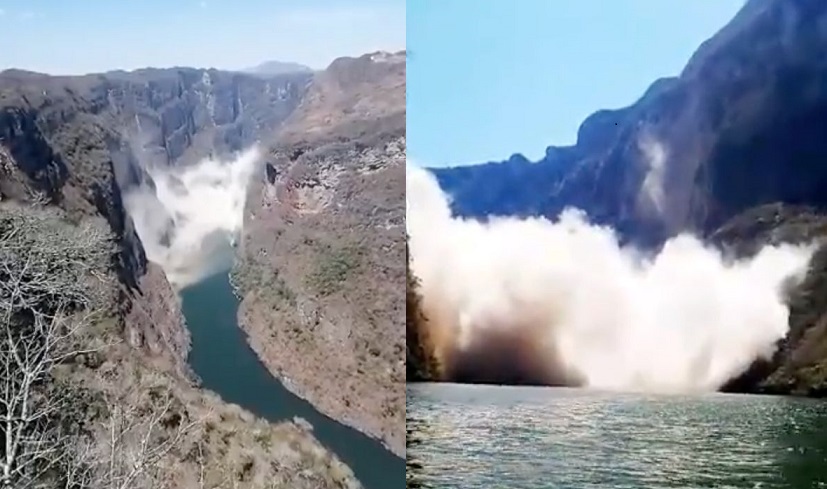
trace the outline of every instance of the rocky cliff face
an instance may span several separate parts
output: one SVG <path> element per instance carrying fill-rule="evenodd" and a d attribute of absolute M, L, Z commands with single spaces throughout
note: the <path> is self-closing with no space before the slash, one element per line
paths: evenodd
<path fill-rule="evenodd" d="M 300 101 L 311 77 L 303 74 L 264 78 L 217 71 L 184 68 L 163 70 L 151 69 L 74 77 L 56 77 L 14 70 L 0 72 L 0 144 L 7 162 L 0 177 L 0 199 L 27 200 L 39 194 L 76 216 L 98 214 L 105 216 L 119 242 L 118 272 L 124 287 L 126 309 L 132 310 L 132 297 L 139 302 L 155 295 L 162 305 L 172 300 L 172 291 L 158 270 L 149 270 L 143 249 L 122 202 L 122 193 L 135 184 L 147 181 L 146 169 L 161 165 L 189 164 L 209 155 L 220 156 L 246 147 L 262 137 L 267 141 Z M 154 303 L 135 307 L 127 336 L 135 346 L 147 344 L 151 352 L 171 354 L 182 369 L 188 348 L 187 332 L 180 323 L 179 313 L 164 305 L 159 311 Z M 171 314 L 164 320 L 156 316 L 162 309 Z M 152 290 L 140 286 L 147 281 L 153 284 Z M 157 330 L 172 325 L 169 331 Z"/>
<path fill-rule="evenodd" d="M 656 242 L 685 229 L 708 233 L 744 209 L 773 201 L 824 205 L 823 187 L 827 184 L 820 160 L 826 148 L 818 130 L 825 117 L 827 33 L 823 26 L 827 5 L 811 0 L 751 0 L 727 26 L 698 49 L 679 77 L 657 80 L 634 105 L 620 110 L 601 111 L 587 118 L 580 127 L 576 146 L 548 148 L 544 159 L 532 164 L 518 155 L 507 161 L 474 168 L 434 170 L 444 187 L 457 195 L 456 211 L 466 214 L 499 213 L 555 216 L 566 204 L 584 208 L 595 220 L 612 224 L 631 237 Z M 529 195 L 519 195 L 526 182 L 531 182 Z"/>
<path fill-rule="evenodd" d="M 383 440 L 396 454 L 403 452 L 405 334 L 402 328 L 404 277 L 405 54 L 376 53 L 356 58 L 339 59 L 315 79 L 301 105 L 286 122 L 277 145 L 269 154 L 264 178 L 250 192 L 239 260 L 233 275 L 243 300 L 240 309 L 241 325 L 248 333 L 253 346 L 270 370 L 286 381 L 286 385 L 329 415 Z"/>
<path fill-rule="evenodd" d="M 268 77 L 183 68 L 69 77 L 55 77 L 12 70 L 0 73 L 0 201 L 43 201 L 62 208 L 70 221 L 78 222 L 88 216 L 101 215 L 108 221 L 119 250 L 112 268 L 117 275 L 120 299 L 105 336 L 126 340 L 126 344 L 108 349 L 94 366 L 74 373 L 86 386 L 117 397 L 133 398 L 136 410 L 148 397 L 171 394 L 182 407 L 184 418 L 199 412 L 208 418 L 196 438 L 171 451 L 162 462 L 171 487 L 196 487 L 198 467 L 212 467 L 206 482 L 218 485 L 242 483 L 252 487 L 359 487 L 351 472 L 318 444 L 311 434 L 291 423 L 270 425 L 195 388 L 186 361 L 190 343 L 178 300 L 162 271 L 148 261 L 122 201 L 122 193 L 131 186 L 148 180 L 146 169 L 160 165 L 186 165 L 208 155 L 222 155 L 245 147 L 257 140 L 269 142 L 285 119 L 298 105 L 312 76 L 303 74 Z"/>
<path fill-rule="evenodd" d="M 745 242 L 761 239 L 823 234 L 819 219 L 802 219 L 804 205 L 809 215 L 822 216 L 827 208 L 827 141 L 824 137 L 827 105 L 827 3 L 816 0 L 749 0 L 733 20 L 698 49 L 679 76 L 656 81 L 636 103 L 624 109 L 598 112 L 582 123 L 574 147 L 549 147 L 544 158 L 534 164 L 517 155 L 507 161 L 471 167 L 433 170 L 444 189 L 455 195 L 454 212 L 478 217 L 491 214 L 556 216 L 566 205 L 584 209 L 595 222 L 613 225 L 627 240 L 655 247 L 682 230 L 710 237 L 721 227 L 716 239 L 745 250 Z M 813 297 L 793 305 L 793 332 L 769 372 L 785 364 L 784 373 L 753 375 L 752 381 L 740 384 L 742 389 L 756 389 L 759 382 L 776 391 L 806 391 L 827 364 L 827 350 L 820 346 L 823 306 Z M 805 295 L 819 294 L 819 271 L 804 285 Z M 786 204 L 787 212 L 765 214 L 770 204 Z M 804 369 L 810 372 L 797 380 L 790 380 Z"/>

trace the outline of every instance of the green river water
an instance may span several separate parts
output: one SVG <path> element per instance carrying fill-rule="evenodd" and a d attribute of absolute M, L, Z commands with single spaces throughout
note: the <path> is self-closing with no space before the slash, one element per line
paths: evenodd
<path fill-rule="evenodd" d="M 727 488 L 798 489 L 827 487 L 827 401 L 781 397 L 714 394 L 692 396 L 623 394 L 574 389 L 505 387 L 441 384 L 410 384 L 407 391 L 408 427 L 419 442 L 408 448 L 408 455 L 417 462 L 414 476 L 427 486 L 442 489 L 628 488 Z"/>
<path fill-rule="evenodd" d="M 379 442 L 333 420 L 315 410 L 311 404 L 294 395 L 269 373 L 249 346 L 243 332 L 237 325 L 238 301 L 233 293 L 228 275 L 221 272 L 181 291 L 183 312 L 193 339 L 189 362 L 205 387 L 217 393 L 226 401 L 238 404 L 257 415 L 272 421 L 291 420 L 296 415 L 313 424 L 315 436 L 349 466 L 366 489 L 387 489 L 400 488 L 404 485 L 405 469 L 404 460 L 394 455 Z"/>

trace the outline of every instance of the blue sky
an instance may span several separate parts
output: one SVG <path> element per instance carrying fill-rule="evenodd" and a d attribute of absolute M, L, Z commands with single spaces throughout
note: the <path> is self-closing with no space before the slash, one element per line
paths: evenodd
<path fill-rule="evenodd" d="M 178 65 L 238 69 L 256 65 L 265 60 L 295 61 L 320 69 L 339 56 L 358 55 L 377 50 L 399 50 L 405 48 L 405 0 L 0 0 L 0 70 L 13 67 L 58 74 L 72 74 L 151 66 L 163 67 Z"/>
<path fill-rule="evenodd" d="M 407 11 L 408 50 L 407 87 L 407 147 L 409 157 L 421 165 L 463 164 L 505 159 L 519 151 L 534 161 L 542 156 L 547 145 L 573 144 L 581 120 L 598 109 L 623 107 L 635 101 L 658 76 L 677 75 L 698 46 L 729 21 L 744 3 L 740 0 L 409 0 Z"/>

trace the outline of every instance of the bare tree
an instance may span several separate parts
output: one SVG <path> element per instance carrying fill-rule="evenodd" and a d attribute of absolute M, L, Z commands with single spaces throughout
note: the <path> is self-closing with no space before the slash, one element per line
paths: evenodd
<path fill-rule="evenodd" d="M 69 434 L 59 419 L 70 406 L 71 398 L 51 380 L 54 368 L 68 359 L 91 350 L 79 347 L 78 332 L 87 326 L 106 301 L 108 286 L 102 273 L 111 257 L 112 245 L 101 226 L 88 223 L 77 227 L 61 222 L 53 212 L 5 206 L 0 213 L 0 482 L 3 488 L 27 489 L 53 486 L 56 469 L 66 460 L 70 445 Z"/>
<path fill-rule="evenodd" d="M 100 350 L 108 345 L 90 337 L 88 329 L 98 320 L 111 314 L 117 289 L 108 272 L 115 249 L 104 225 L 89 223 L 74 226 L 63 221 L 54 210 L 2 206 L 0 210 L 0 488 L 5 489 L 41 489 L 62 487 L 66 489 L 132 489 L 157 487 L 159 463 L 199 421 L 186 421 L 173 411 L 174 400 L 169 393 L 161 401 L 142 406 L 127 402 L 123 397 L 104 395 L 104 407 L 109 417 L 104 417 L 105 435 L 100 427 L 79 429 L 76 423 L 67 423 L 67 413 L 80 410 L 78 390 L 56 380 L 56 369 L 71 359 Z"/>
<path fill-rule="evenodd" d="M 3 456 L 0 465 L 4 487 L 25 489 L 43 487 L 50 478 L 49 474 L 62 464 L 72 445 L 73 435 L 58 421 L 61 416 L 71 409 L 71 396 L 59 386 L 50 383 L 50 376 L 55 366 L 70 356 L 78 354 L 80 350 L 64 348 L 71 333 L 65 332 L 61 317 L 48 317 L 38 313 L 34 315 L 30 327 L 8 327 L 15 323 L 4 310 L 4 336 L 0 342 L 0 408 L 3 416 L 1 432 L 3 446 L 0 450 Z"/>
<path fill-rule="evenodd" d="M 92 354 L 112 345 L 89 333 L 91 328 L 98 320 L 113 315 L 117 300 L 117 285 L 110 274 L 115 248 L 104 222 L 84 222 L 77 226 L 67 223 L 55 209 L 11 206 L 3 204 L 0 208 L 0 489 L 156 489 L 162 485 L 161 462 L 202 419 L 186 420 L 169 392 L 138 401 L 101 391 L 104 416 L 92 422 L 88 420 L 81 388 L 57 377 L 58 368 L 81 355 Z"/>
<path fill-rule="evenodd" d="M 106 405 L 110 413 L 98 436 L 87 440 L 82 450 L 83 455 L 68 468 L 82 467 L 81 477 L 77 478 L 77 487 L 95 489 L 154 489 L 162 486 L 163 472 L 160 462 L 181 442 L 184 437 L 201 423 L 203 418 L 186 421 L 176 410 L 174 397 L 168 396 L 160 403 L 150 406 L 138 406 L 121 398 L 106 396 Z"/>

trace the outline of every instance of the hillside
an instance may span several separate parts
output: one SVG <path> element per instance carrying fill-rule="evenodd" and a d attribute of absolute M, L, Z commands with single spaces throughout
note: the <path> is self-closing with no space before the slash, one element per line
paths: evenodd
<path fill-rule="evenodd" d="M 453 195 L 453 212 L 469 216 L 508 215 L 556 217 L 565 206 L 583 208 L 594 222 L 614 226 L 625 240 L 653 249 L 680 232 L 689 231 L 746 254 L 758 243 L 824 238 L 827 188 L 827 145 L 823 130 L 827 117 L 827 32 L 822 27 L 827 19 L 827 3 L 816 0 L 749 0 L 735 18 L 714 36 L 701 45 L 678 76 L 656 80 L 636 103 L 622 109 L 598 111 L 581 124 L 575 146 L 549 147 L 541 161 L 530 162 L 518 154 L 508 160 L 470 167 L 432 169 L 444 189 Z M 822 299 L 823 251 L 817 254 L 808 278 L 791 299 L 791 331 L 772 363 L 756 366 L 741 379 L 736 379 L 727 389 L 823 395 L 827 376 L 827 345 L 824 327 L 826 309 Z"/>
<path fill-rule="evenodd" d="M 286 386 L 315 404 L 324 413 L 384 441 L 395 454 L 403 453 L 405 358 L 405 334 L 402 328 L 404 279 L 405 107 L 405 54 L 372 53 L 358 58 L 339 58 L 315 78 L 306 97 L 284 125 L 278 143 L 268 155 L 266 182 L 254 185 L 249 193 L 239 260 L 233 274 L 242 300 L 240 311 L 242 327 L 248 332 L 252 345 L 272 373 L 287 379 Z"/>
<path fill-rule="evenodd" d="M 358 487 L 350 470 L 321 446 L 307 430 L 293 423 L 269 424 L 201 389 L 185 362 L 190 344 L 177 298 L 161 270 L 147 262 L 143 247 L 125 210 L 121 196 L 134 184 L 148 184 L 147 169 L 159 166 L 191 164 L 208 155 L 225 155 L 257 141 L 271 142 L 283 122 L 299 105 L 312 76 L 305 74 L 267 77 L 185 68 L 116 72 L 78 77 L 56 77 L 14 70 L 0 73 L 0 213 L 2 234 L 9 239 L 21 237 L 12 225 L 36 223 L 34 231 L 22 234 L 35 244 L 0 243 L 2 255 L 16 263 L 26 263 L 22 250 L 73 244 L 54 235 L 56 228 L 71 231 L 93 220 L 115 245 L 111 259 L 84 268 L 91 278 L 104 279 L 96 288 L 110 299 L 100 306 L 106 313 L 77 331 L 81 349 L 94 346 L 97 354 L 78 356 L 78 366 L 55 372 L 54 379 L 89 389 L 89 397 L 106 401 L 98 415 L 91 414 L 86 439 L 94 451 L 109 423 L 136 423 L 169 449 L 154 451 L 146 473 L 122 487 L 223 487 L 240 483 L 246 487 Z M 72 398 L 71 406 L 86 412 L 82 396 Z M 3 320 L 4 328 L 17 328 L 16 323 Z M 128 477 L 130 459 L 125 458 L 123 469 Z M 186 434 L 175 431 L 186 425 Z"/>

